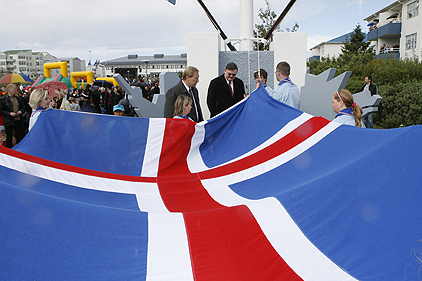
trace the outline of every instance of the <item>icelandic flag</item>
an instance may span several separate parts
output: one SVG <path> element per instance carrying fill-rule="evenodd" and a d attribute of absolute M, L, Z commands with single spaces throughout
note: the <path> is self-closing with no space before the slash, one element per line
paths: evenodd
<path fill-rule="evenodd" d="M 185 119 L 135 118 L 55 110 L 43 111 L 28 135 L 12 150 L 0 146 L 0 251 L 2 255 L 0 270 L 0 280 L 334 280 L 419 280 L 422 265 L 421 156 L 422 126 L 387 130 L 365 129 L 334 123 L 320 117 L 314 117 L 274 100 L 261 87 L 249 97 L 215 118 L 197 124 Z"/>
<path fill-rule="evenodd" d="M 169 2 L 174 5 L 176 4 L 176 0 L 166 0 Z"/>

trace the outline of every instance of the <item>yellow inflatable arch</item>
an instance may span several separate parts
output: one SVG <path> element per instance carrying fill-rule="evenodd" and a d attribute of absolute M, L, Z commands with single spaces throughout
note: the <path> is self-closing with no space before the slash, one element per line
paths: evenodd
<path fill-rule="evenodd" d="M 77 72 L 72 72 L 71 75 L 70 79 L 73 87 L 76 88 L 78 88 L 77 78 L 85 78 L 87 79 L 87 83 L 90 84 L 94 82 L 93 76 L 93 72 L 91 71 L 81 71 Z"/>
<path fill-rule="evenodd" d="M 61 69 L 61 73 L 64 79 L 68 77 L 68 73 L 67 62 L 65 61 L 61 61 L 63 62 L 45 63 L 44 66 L 44 74 L 45 78 L 51 78 L 51 69 L 56 69 L 60 68 Z"/>
<path fill-rule="evenodd" d="M 116 81 L 114 77 L 99 77 L 101 78 L 96 78 L 96 81 L 101 80 L 107 81 L 113 83 L 114 86 L 119 86 L 118 82 Z"/>

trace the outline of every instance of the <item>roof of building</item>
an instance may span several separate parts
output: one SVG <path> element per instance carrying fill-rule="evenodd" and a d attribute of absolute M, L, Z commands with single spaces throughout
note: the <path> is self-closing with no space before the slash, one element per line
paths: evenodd
<path fill-rule="evenodd" d="M 374 20 L 376 18 L 378 18 L 379 14 L 382 13 L 390 11 L 393 12 L 397 7 L 401 7 L 401 5 L 409 1 L 410 0 L 399 0 L 401 1 L 396 1 L 382 9 L 372 14 L 371 15 L 364 19 L 364 21 L 370 22 Z"/>
<path fill-rule="evenodd" d="M 155 54 L 152 56 L 139 56 L 135 54 L 133 55 L 128 55 L 128 56 L 102 62 L 103 64 L 112 65 L 127 65 L 131 64 L 138 65 L 143 65 L 146 63 L 154 64 L 171 63 L 178 63 L 182 64 L 187 62 L 187 53 L 183 53 L 179 55 L 173 55 Z"/>
<path fill-rule="evenodd" d="M 57 59 L 61 61 L 64 61 L 77 60 L 81 61 L 81 59 L 77 57 L 58 57 Z"/>
<path fill-rule="evenodd" d="M 3 53 L 10 54 L 17 54 L 23 52 L 28 52 L 28 51 L 32 53 L 32 50 L 28 49 L 30 50 L 8 50 Z"/>
<path fill-rule="evenodd" d="M 348 33 L 335 38 L 328 41 L 322 42 L 321 43 L 317 45 L 312 48 L 311 49 L 311 50 L 325 44 L 337 44 L 346 42 L 347 38 L 350 37 L 350 36 L 354 31 Z M 367 40 L 367 34 L 365 33 L 366 38 L 365 36 L 364 42 L 368 41 Z"/>

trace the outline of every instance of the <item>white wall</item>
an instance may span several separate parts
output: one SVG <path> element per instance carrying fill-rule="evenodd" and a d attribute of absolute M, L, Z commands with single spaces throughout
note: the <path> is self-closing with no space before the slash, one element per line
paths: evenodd
<path fill-rule="evenodd" d="M 219 34 L 217 32 L 213 33 L 204 33 L 188 34 L 187 39 L 187 66 L 196 66 L 199 70 L 200 80 L 197 86 L 198 87 L 201 106 L 205 120 L 210 119 L 210 114 L 206 102 L 208 86 L 210 81 L 221 74 L 219 71 L 219 54 L 222 44 Z M 274 40 L 271 44 L 270 48 L 274 53 L 274 69 L 279 62 L 286 61 L 291 65 L 291 80 L 300 88 L 304 85 L 305 81 L 307 52 L 307 32 L 280 32 L 274 34 Z M 275 87 L 278 83 L 274 77 L 275 84 L 270 87 Z M 274 76 L 274 72 L 268 74 Z"/>
<path fill-rule="evenodd" d="M 410 1 L 402 6 L 402 27 L 400 44 L 401 58 L 411 58 L 416 57 L 421 61 L 422 41 L 422 14 L 420 9 L 419 15 L 415 17 L 408 19 L 407 14 L 408 7 L 407 6 L 410 2 Z M 413 34 L 413 33 L 417 33 L 417 43 L 415 49 L 406 50 L 406 36 Z"/>
<path fill-rule="evenodd" d="M 197 84 L 202 112 L 205 120 L 210 119 L 210 114 L 206 102 L 208 86 L 210 81 L 219 75 L 219 53 L 222 39 L 221 41 L 219 34 L 215 32 L 216 33 L 203 33 L 187 34 L 187 66 L 193 66 L 199 69 L 199 83 Z"/>
<path fill-rule="evenodd" d="M 289 63 L 291 68 L 291 72 L 290 76 L 292 80 L 300 89 L 305 83 L 305 76 L 307 67 L 306 63 L 307 53 L 307 32 L 278 32 L 274 34 L 274 41 L 270 44 L 270 49 L 274 51 L 274 69 L 276 69 L 277 64 L 282 61 L 285 61 Z M 274 89 L 278 83 L 275 78 L 275 85 L 272 85 Z"/>

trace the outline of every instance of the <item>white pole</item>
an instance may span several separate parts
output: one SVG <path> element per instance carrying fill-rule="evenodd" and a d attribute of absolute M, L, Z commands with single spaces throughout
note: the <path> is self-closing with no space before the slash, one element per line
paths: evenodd
<path fill-rule="evenodd" d="M 253 44 L 250 38 L 253 38 L 253 27 L 254 29 L 253 20 L 253 0 L 239 0 L 240 2 L 240 51 L 251 51 L 254 49 L 252 48 Z"/>

